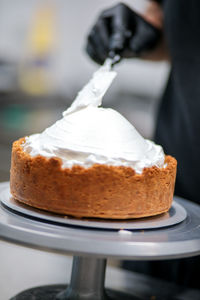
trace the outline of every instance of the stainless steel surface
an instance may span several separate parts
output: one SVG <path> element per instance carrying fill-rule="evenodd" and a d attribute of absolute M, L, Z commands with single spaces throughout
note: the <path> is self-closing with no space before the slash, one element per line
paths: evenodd
<path fill-rule="evenodd" d="M 200 206 L 192 203 L 186 200 L 175 197 L 175 200 L 187 210 L 187 218 L 182 222 L 173 226 L 165 228 L 150 230 L 115 231 L 109 230 L 90 229 L 76 228 L 68 226 L 62 226 L 48 223 L 21 216 L 8 210 L 1 206 L 0 209 L 0 237 L 8 241 L 35 248 L 43 249 L 49 251 L 64 253 L 72 253 L 76 255 L 103 257 L 110 257 L 122 259 L 143 260 L 155 260 L 180 257 L 194 256 L 200 254 Z M 8 187 L 8 182 L 0 186 L 1 192 Z"/>
<path fill-rule="evenodd" d="M 35 218 L 41 221 L 49 221 L 57 224 L 75 226 L 90 228 L 96 228 L 108 230 L 112 229 L 121 230 L 119 229 L 137 230 L 161 228 L 171 226 L 179 223 L 186 219 L 187 214 L 185 208 L 174 201 L 170 210 L 166 213 L 157 216 L 139 219 L 134 219 L 122 221 L 123 220 L 118 220 L 84 219 L 80 220 L 47 212 L 32 208 L 19 202 L 14 200 L 11 196 L 9 190 L 9 185 L 0 193 L 0 200 L 6 207 L 26 216 L 27 217 Z"/>

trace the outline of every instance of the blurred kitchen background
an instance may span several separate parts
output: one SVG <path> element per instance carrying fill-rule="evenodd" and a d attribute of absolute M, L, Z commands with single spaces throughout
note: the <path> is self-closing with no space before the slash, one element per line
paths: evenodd
<path fill-rule="evenodd" d="M 101 10 L 118 2 L 111 0 L 75 0 L 71 1 L 55 0 L 20 0 L 16 1 L 6 0 L 0 0 L 0 181 L 9 180 L 10 154 L 12 142 L 20 137 L 41 131 L 61 117 L 61 112 L 69 106 L 78 92 L 89 79 L 98 66 L 90 60 L 84 50 L 88 32 Z M 166 78 L 169 70 L 168 64 L 164 62 L 158 63 L 149 62 L 132 59 L 121 63 L 116 68 L 118 75 L 104 99 L 103 106 L 115 108 L 131 121 L 143 136 L 151 138 L 153 132 L 156 108 L 166 82 Z M 130 0 L 125 2 L 139 12 L 143 11 L 148 1 L 142 0 Z"/>
<path fill-rule="evenodd" d="M 77 93 L 89 79 L 98 66 L 90 60 L 84 50 L 88 32 L 101 10 L 113 5 L 118 2 L 113 0 L 75 0 L 71 1 L 57 0 L 0 0 L 0 182 L 9 180 L 10 157 L 12 142 L 20 137 L 42 131 L 61 117 L 61 113 L 70 105 Z M 166 62 L 156 63 L 134 59 L 121 62 L 116 68 L 118 75 L 104 99 L 103 106 L 114 108 L 124 115 L 138 130 L 145 138 L 152 138 L 154 127 L 156 109 L 168 76 L 169 66 Z M 19 247 L 0 242 L 0 263 L 4 276 L 4 280 L 0 279 L 0 299 L 5 300 L 26 287 L 53 282 L 61 282 L 67 269 L 63 257 L 48 254 L 38 251 Z M 123 1 L 140 13 L 145 9 L 148 1 L 142 0 Z M 32 277 L 24 276 L 31 270 Z M 34 257 L 36 264 L 29 265 Z M 4 284 L 9 281 L 11 283 L 9 288 Z M 8 265 L 12 265 L 13 273 Z M 37 275 L 40 266 L 40 276 Z M 20 275 L 16 278 L 16 272 Z"/>

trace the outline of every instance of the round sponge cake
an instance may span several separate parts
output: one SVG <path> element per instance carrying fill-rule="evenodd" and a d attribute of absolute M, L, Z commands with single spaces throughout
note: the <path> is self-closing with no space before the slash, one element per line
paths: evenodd
<path fill-rule="evenodd" d="M 176 174 L 177 161 L 171 156 L 165 156 L 165 167 L 159 168 L 155 166 L 148 168 L 144 168 L 142 174 L 138 174 L 130 167 L 95 164 L 88 168 L 77 166 L 70 168 L 63 168 L 61 159 L 55 157 L 51 158 L 46 158 L 40 155 L 33 157 L 24 151 L 21 145 L 24 141 L 23 138 L 13 143 L 10 179 L 10 187 L 12 196 L 17 200 L 33 207 L 52 212 L 80 218 L 88 217 L 97 218 L 122 219 L 138 218 L 157 215 L 168 211 L 172 204 Z"/>

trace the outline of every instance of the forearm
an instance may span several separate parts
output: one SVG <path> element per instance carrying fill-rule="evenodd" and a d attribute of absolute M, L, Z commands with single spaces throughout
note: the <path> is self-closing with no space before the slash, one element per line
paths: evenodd
<path fill-rule="evenodd" d="M 147 60 L 158 61 L 165 60 L 170 61 L 170 57 L 163 30 L 163 10 L 161 5 L 156 1 L 151 1 L 150 0 L 145 11 L 143 15 L 142 15 L 145 20 L 150 23 L 157 28 L 161 30 L 163 34 L 159 43 L 155 49 L 151 52 L 146 53 L 142 58 Z"/>
<path fill-rule="evenodd" d="M 155 1 L 151 0 L 152 1 L 148 1 L 148 4 L 146 9 L 143 15 L 144 19 L 146 19 L 146 21 L 150 23 L 161 30 L 162 30 L 163 26 L 163 11 L 161 5 Z"/>

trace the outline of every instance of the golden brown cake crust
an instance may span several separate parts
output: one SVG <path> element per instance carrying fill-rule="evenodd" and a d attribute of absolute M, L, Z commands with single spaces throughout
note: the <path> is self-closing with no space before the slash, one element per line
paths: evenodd
<path fill-rule="evenodd" d="M 46 158 L 39 155 L 35 157 L 31 157 L 28 153 L 24 152 L 21 145 L 24 141 L 23 138 L 13 143 L 10 180 L 10 186 L 11 192 L 14 198 L 28 205 L 49 211 L 81 218 L 82 217 L 87 217 L 121 219 L 136 218 L 155 215 L 168 211 L 171 205 L 173 197 L 177 162 L 172 156 L 166 156 L 166 162 L 167 166 L 164 168 L 153 167 L 144 169 L 142 174 L 136 174 L 132 168 L 121 166 L 109 166 L 96 164 L 88 168 L 77 166 L 70 168 L 62 168 L 62 161 L 58 158 Z"/>

